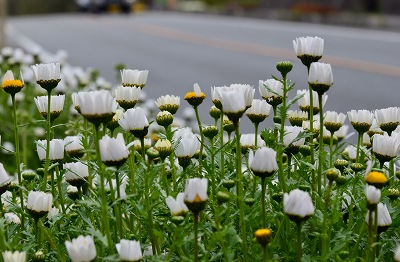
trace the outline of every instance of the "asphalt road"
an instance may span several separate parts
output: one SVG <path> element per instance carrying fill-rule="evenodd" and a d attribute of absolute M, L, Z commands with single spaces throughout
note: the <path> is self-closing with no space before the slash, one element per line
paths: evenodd
<path fill-rule="evenodd" d="M 307 76 L 306 69 L 296 57 L 293 50 L 292 40 L 301 36 L 318 36 L 325 39 L 324 56 L 321 61 L 333 64 L 334 84 L 328 92 L 329 98 L 324 110 L 334 110 L 345 113 L 352 109 L 378 109 L 393 106 L 400 106 L 399 97 L 400 63 L 399 54 L 400 34 L 398 33 L 310 24 L 203 15 L 151 12 L 137 15 L 92 15 L 84 14 L 23 17 L 11 18 L 9 23 L 16 31 L 30 38 L 47 50 L 54 53 L 60 49 L 67 50 L 69 64 L 97 68 L 110 82 L 115 82 L 114 64 L 122 62 L 132 69 L 149 69 L 148 85 L 144 88 L 149 97 L 157 98 L 162 95 L 169 94 L 184 96 L 186 92 L 191 91 L 194 83 L 198 83 L 209 99 L 201 107 L 204 122 L 211 124 L 212 120 L 207 113 L 211 105 L 210 87 L 237 83 L 250 84 L 258 89 L 258 81 L 278 74 L 275 66 L 278 61 L 287 60 L 294 62 L 294 70 L 288 75 L 296 84 L 296 89 L 303 89 L 307 87 Z M 250 133 L 251 129 L 246 123 L 243 130 Z M 261 98 L 257 90 L 255 98 Z M 184 100 L 181 105 L 187 105 Z M 264 125 L 271 125 L 270 121 Z"/>

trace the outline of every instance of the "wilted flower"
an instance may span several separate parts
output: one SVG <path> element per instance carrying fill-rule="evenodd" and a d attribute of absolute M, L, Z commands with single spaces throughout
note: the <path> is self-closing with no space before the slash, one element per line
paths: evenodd
<path fill-rule="evenodd" d="M 90 122 L 97 125 L 101 123 L 106 123 L 110 121 L 114 115 L 117 108 L 117 103 L 109 91 L 105 90 L 100 91 L 78 92 L 76 96 L 75 108 L 78 107 L 79 109 L 78 111 Z"/>
<path fill-rule="evenodd" d="M 256 176 L 263 178 L 269 177 L 274 174 L 277 169 L 278 171 L 278 167 L 276 159 L 276 153 L 273 149 L 265 147 L 264 147 L 257 149 L 253 159 L 249 160 L 250 169 L 251 169 Z"/>
<path fill-rule="evenodd" d="M 372 150 L 377 159 L 380 161 L 380 162 L 382 166 L 384 162 L 387 162 L 396 157 L 400 147 L 400 141 L 397 137 L 393 136 L 392 137 L 383 135 L 375 134 L 372 138 Z"/>
<path fill-rule="evenodd" d="M 324 94 L 330 87 L 333 83 L 333 78 L 331 65 L 329 64 L 322 63 L 316 62 L 311 63 L 308 79 L 308 82 L 312 89 L 318 93 L 320 95 Z"/>
<path fill-rule="evenodd" d="M 195 84 L 194 85 L 194 91 L 189 92 L 185 95 L 184 100 L 186 100 L 191 106 L 195 107 L 199 106 L 206 97 L 204 93 L 201 91 L 200 87 L 197 83 Z"/>
<path fill-rule="evenodd" d="M 316 37 L 312 37 L 306 36 L 308 37 L 300 37 L 293 40 L 293 45 L 296 56 L 301 60 L 304 65 L 308 67 L 310 66 L 312 62 L 317 62 L 322 56 L 324 48 L 324 41 L 322 38 Z"/>
<path fill-rule="evenodd" d="M 271 107 L 265 100 L 255 99 L 253 99 L 253 102 L 251 107 L 247 109 L 245 113 L 248 118 L 249 118 L 251 122 L 257 124 L 265 120 L 269 115 Z"/>
<path fill-rule="evenodd" d="M 400 122 L 400 108 L 398 107 L 391 107 L 383 109 L 375 110 L 375 118 L 377 122 L 377 123 L 382 130 L 388 132 L 389 135 L 399 126 Z"/>
<path fill-rule="evenodd" d="M 171 215 L 174 216 L 185 216 L 186 214 L 189 210 L 184 202 L 184 193 L 178 193 L 176 200 L 171 196 L 168 196 L 166 199 L 166 203 L 171 212 Z"/>
<path fill-rule="evenodd" d="M 374 117 L 373 113 L 367 110 L 352 110 L 347 113 L 348 115 L 349 120 L 355 130 L 360 133 L 363 133 L 368 131 L 372 124 Z"/>
<path fill-rule="evenodd" d="M 101 159 L 104 164 L 108 166 L 116 166 L 118 167 L 125 163 L 129 156 L 129 151 L 125 143 L 122 133 L 119 133 L 116 138 L 111 138 L 107 135 L 103 136 L 99 141 Z"/>
<path fill-rule="evenodd" d="M 17 93 L 24 87 L 24 83 L 22 80 L 14 79 L 14 75 L 12 71 L 10 70 L 8 70 L 3 77 L 1 87 L 3 90 L 11 95 L 15 95 Z"/>
<path fill-rule="evenodd" d="M 62 167 L 66 170 L 65 175 L 65 180 L 70 184 L 77 187 L 81 186 L 86 182 L 89 175 L 89 171 L 88 166 L 84 164 L 81 162 L 74 162 L 72 163 L 65 163 Z"/>
<path fill-rule="evenodd" d="M 134 107 L 139 100 L 139 99 L 141 92 L 141 88 L 137 87 L 133 87 L 127 86 L 129 87 L 123 86 L 119 86 L 115 91 L 115 96 L 116 100 L 120 106 L 126 110 L 127 110 Z"/>
<path fill-rule="evenodd" d="M 11 252 L 13 251 L 6 251 L 2 253 L 4 262 L 25 262 L 26 260 L 26 252 L 17 251 Z"/>
<path fill-rule="evenodd" d="M 148 73 L 150 71 L 146 70 L 141 71 L 139 70 L 123 69 L 121 72 L 122 85 L 128 87 L 140 87 L 141 89 L 146 85 L 147 81 Z"/>
<path fill-rule="evenodd" d="M 28 211 L 33 218 L 38 219 L 46 215 L 51 210 L 53 198 L 52 194 L 39 191 L 30 191 L 28 195 L 28 200 L 26 206 Z"/>
<path fill-rule="evenodd" d="M 135 136 L 135 137 L 142 138 L 147 135 L 148 131 L 149 123 L 145 114 L 145 112 L 142 108 L 138 107 L 136 108 L 127 110 L 120 118 L 118 122 L 119 122 L 120 125 L 124 130 L 129 132 Z"/>
<path fill-rule="evenodd" d="M 47 64 L 39 64 L 33 65 L 31 66 L 34 72 L 36 79 L 37 82 L 41 87 L 49 92 L 56 87 L 61 80 L 61 76 L 60 63 L 49 63 Z"/>
<path fill-rule="evenodd" d="M 120 243 L 116 244 L 116 248 L 119 255 L 121 261 L 132 262 L 140 261 L 142 258 L 142 253 L 139 241 L 120 239 Z"/>
<path fill-rule="evenodd" d="M 280 81 L 273 79 L 269 79 L 265 81 L 259 79 L 259 91 L 261 96 L 265 99 L 267 103 L 275 107 L 280 104 L 282 103 L 283 97 L 283 85 Z"/>
<path fill-rule="evenodd" d="M 55 96 L 51 96 L 50 99 L 51 99 L 50 104 L 50 120 L 54 120 L 59 117 L 60 114 L 62 113 L 65 99 L 65 95 L 59 95 Z M 38 96 L 40 97 L 35 97 L 34 100 L 40 114 L 46 119 L 47 119 L 48 103 L 48 97 L 46 96 Z"/>
<path fill-rule="evenodd" d="M 64 140 L 60 139 L 52 139 L 49 146 L 50 148 L 49 153 L 49 157 L 50 161 L 55 162 L 60 162 L 63 160 L 64 156 Z M 39 158 L 42 162 L 46 160 L 46 153 L 47 141 L 45 140 L 38 140 L 36 143 L 36 147 Z"/>
<path fill-rule="evenodd" d="M 288 215 L 290 219 L 298 223 L 302 222 L 302 221 L 306 220 L 314 214 L 314 207 L 309 193 L 303 191 L 299 189 L 295 189 L 287 193 L 284 194 L 284 212 Z"/>
<path fill-rule="evenodd" d="M 180 106 L 180 98 L 179 96 L 169 95 L 159 97 L 156 101 L 156 104 L 162 112 L 163 111 L 167 111 L 171 113 L 171 114 L 175 114 L 179 108 Z"/>
<path fill-rule="evenodd" d="M 66 248 L 69 256 L 72 262 L 88 262 L 93 261 L 96 257 L 96 251 L 94 241 L 92 236 L 83 236 L 81 235 L 77 237 L 79 238 L 72 239 L 72 241 L 65 241 Z"/>
<path fill-rule="evenodd" d="M 203 178 L 191 178 L 186 181 L 186 185 L 184 193 L 184 201 L 189 210 L 190 210 L 195 213 L 197 213 L 201 211 L 205 208 L 206 203 L 208 199 L 207 190 L 207 186 L 208 182 L 207 179 Z"/>

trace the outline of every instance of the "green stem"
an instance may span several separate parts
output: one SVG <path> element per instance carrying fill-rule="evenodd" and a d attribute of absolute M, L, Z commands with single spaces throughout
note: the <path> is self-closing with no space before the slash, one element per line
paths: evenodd
<path fill-rule="evenodd" d="M 46 154 L 44 168 L 44 174 L 43 178 L 42 191 L 46 191 L 47 179 L 48 174 L 49 170 L 50 162 L 49 156 L 50 150 L 51 130 L 51 113 L 50 115 L 51 109 L 51 91 L 52 90 L 48 91 L 48 106 L 47 111 L 46 132 Z"/>
<path fill-rule="evenodd" d="M 286 109 L 287 88 L 286 77 L 284 77 L 283 80 L 283 92 L 282 105 L 280 108 L 281 112 L 280 113 L 281 123 L 280 121 L 280 126 L 279 141 L 277 153 L 278 171 L 278 178 L 282 189 L 284 193 L 287 192 L 286 181 L 284 173 L 283 164 L 284 142 L 284 129 L 286 118 Z"/>
<path fill-rule="evenodd" d="M 22 185 L 21 165 L 20 164 L 20 153 L 19 138 L 19 134 L 16 111 L 17 113 L 16 106 L 15 95 L 11 95 L 13 107 L 13 111 L 14 119 L 13 117 L 14 123 L 14 129 L 15 149 L 15 157 L 17 173 L 18 181 L 18 185 Z M 21 226 L 23 230 L 24 228 L 24 216 L 23 212 L 24 208 L 24 201 L 22 187 L 20 187 L 19 190 L 20 201 L 21 213 Z"/>
<path fill-rule="evenodd" d="M 199 172 L 202 177 L 202 163 L 203 161 L 202 156 L 204 144 L 204 135 L 202 130 L 202 126 L 198 110 L 198 106 L 194 107 L 195 112 L 198 125 L 200 134 L 200 144 L 199 161 Z"/>
<path fill-rule="evenodd" d="M 105 193 L 105 179 L 103 171 L 101 158 L 100 154 L 99 137 L 99 125 L 95 125 L 95 142 L 96 154 L 98 166 L 98 173 L 100 177 L 100 186 L 101 208 L 101 212 L 103 224 L 103 229 L 105 232 L 107 239 L 107 245 L 110 253 L 112 252 L 112 248 L 113 248 L 109 221 L 107 209 L 108 206 Z"/>
<path fill-rule="evenodd" d="M 220 179 L 223 179 L 224 174 L 225 176 L 224 157 L 224 150 L 221 148 L 224 146 L 223 135 L 224 131 L 223 126 L 223 118 L 224 114 L 221 110 L 220 121 Z"/>
<path fill-rule="evenodd" d="M 302 242 L 301 237 L 302 239 L 301 232 L 302 224 L 303 223 L 299 222 L 297 224 L 297 262 L 301 262 L 302 258 Z"/>
<path fill-rule="evenodd" d="M 395 171 L 394 164 L 394 159 L 391 159 L 389 163 L 389 177 L 390 181 L 389 181 L 390 186 L 393 186 L 394 184 L 394 179 L 395 173 L 394 169 Z"/>
<path fill-rule="evenodd" d="M 262 193 L 261 197 L 262 211 L 261 209 L 262 217 L 262 224 L 263 228 L 266 228 L 266 215 L 265 200 L 266 188 L 265 177 L 262 177 L 261 179 Z"/>
<path fill-rule="evenodd" d="M 268 250 L 267 245 L 263 247 L 263 262 L 267 262 L 268 260 Z"/>
<path fill-rule="evenodd" d="M 36 248 L 38 251 L 41 247 L 41 239 L 40 234 L 41 234 L 39 226 L 39 219 L 34 218 L 34 226 L 36 242 Z"/>
<path fill-rule="evenodd" d="M 198 212 L 194 212 L 194 262 L 198 262 Z"/>
<path fill-rule="evenodd" d="M 362 144 L 363 132 L 358 132 L 357 148 L 356 155 L 356 163 L 360 163 L 360 158 L 359 160 L 360 156 L 361 144 Z"/>
<path fill-rule="evenodd" d="M 322 233 L 321 235 L 322 247 L 321 257 L 322 261 L 326 261 L 327 260 L 326 256 L 329 250 L 329 243 L 330 241 L 327 232 L 327 228 L 328 228 L 327 224 L 329 219 L 328 214 L 328 209 L 330 200 L 330 196 L 332 188 L 332 184 L 333 183 L 329 182 L 328 189 L 325 196 L 325 203 L 323 220 Z"/>
<path fill-rule="evenodd" d="M 171 153 L 169 156 L 170 168 L 171 172 L 172 184 L 172 192 L 174 192 L 176 188 L 176 173 L 175 160 L 175 156 L 174 151 L 173 149 Z M 171 131 L 171 125 L 169 125 L 166 129 L 166 135 L 168 140 L 172 143 L 172 139 L 173 135 Z"/>
<path fill-rule="evenodd" d="M 357 248 L 361 247 L 360 246 L 361 239 L 363 238 L 364 234 L 365 227 L 365 223 L 362 223 L 362 227 L 361 228 L 356 242 L 354 246 L 353 250 L 351 254 L 351 256 L 353 259 L 356 255 Z M 367 252 L 368 254 L 368 251 Z"/>
<path fill-rule="evenodd" d="M 288 180 L 290 179 L 291 175 L 291 166 L 292 154 L 290 153 L 288 153 L 287 157 L 288 157 L 287 161 L 288 160 L 287 166 L 288 170 L 288 177 L 287 175 Z"/>
<path fill-rule="evenodd" d="M 310 106 L 309 112 L 310 130 L 312 135 L 309 142 L 310 144 L 310 163 L 312 167 L 311 171 L 312 185 L 312 193 L 314 201 L 316 201 L 316 197 L 315 193 L 316 189 L 316 178 L 315 169 L 314 164 L 315 166 L 314 146 L 314 122 L 313 124 L 314 118 L 314 114 L 313 95 L 313 91 L 311 87 L 312 86 L 309 86 L 309 90 Z M 309 65 L 308 67 L 308 73 L 309 71 Z"/>
<path fill-rule="evenodd" d="M 322 178 L 322 169 L 324 161 L 323 160 L 324 151 L 323 134 L 323 109 L 322 94 L 318 92 L 319 112 L 320 119 L 319 136 L 319 150 L 318 169 L 318 175 L 317 179 L 318 189 L 318 193 L 321 197 L 322 191 L 322 184 L 321 186 Z M 324 176 L 324 186 L 326 183 L 326 176 Z"/>
<path fill-rule="evenodd" d="M 247 242 L 246 226 L 245 222 L 243 206 L 244 191 L 243 188 L 243 176 L 241 166 L 242 168 L 241 156 L 240 133 L 240 125 L 239 120 L 235 121 L 234 121 L 236 140 L 236 165 L 237 187 L 237 203 L 239 208 L 240 222 L 241 233 L 242 243 L 242 247 L 243 257 L 244 261 L 248 261 L 247 256 L 248 247 Z"/>
<path fill-rule="evenodd" d="M 329 167 L 332 168 L 333 166 L 333 140 L 334 132 L 330 132 L 331 135 L 330 136 L 329 153 L 330 151 L 329 158 Z"/>
<path fill-rule="evenodd" d="M 120 186 L 121 186 L 118 169 L 116 172 L 116 182 L 117 192 L 116 211 L 116 218 L 117 226 L 119 234 L 119 239 L 124 239 L 124 236 L 122 224 L 122 215 L 121 204 L 120 197 L 121 199 Z"/>
<path fill-rule="evenodd" d="M 210 149 L 211 153 L 211 177 L 212 195 L 212 203 L 215 204 L 216 198 L 216 186 L 215 171 L 215 167 L 214 158 L 215 160 L 214 145 L 213 147 L 214 142 L 213 138 L 212 138 L 208 140 L 210 140 L 210 145 L 211 145 Z"/>
<path fill-rule="evenodd" d="M 64 203 L 64 195 L 62 191 L 62 183 L 61 185 L 62 180 L 62 176 L 60 174 L 59 167 L 57 164 L 56 169 L 56 176 L 57 180 L 58 194 L 61 207 L 62 212 L 65 216 L 66 212 L 66 211 Z M 53 196 L 55 196 L 54 194 Z"/>

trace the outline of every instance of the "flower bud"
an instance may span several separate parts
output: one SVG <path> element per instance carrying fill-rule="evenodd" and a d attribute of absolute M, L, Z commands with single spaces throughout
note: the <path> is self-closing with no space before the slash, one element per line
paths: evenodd
<path fill-rule="evenodd" d="M 264 248 L 271 242 L 272 238 L 272 232 L 270 229 L 266 228 L 262 229 L 258 229 L 255 233 L 255 237 L 259 244 Z"/>
<path fill-rule="evenodd" d="M 206 126 L 205 128 L 204 126 L 203 132 L 204 136 L 210 139 L 214 138 L 218 133 L 219 132 L 218 127 L 214 126 Z"/>
<path fill-rule="evenodd" d="M 236 184 L 237 183 L 233 180 L 229 179 L 230 180 L 224 180 L 222 181 L 222 185 L 228 190 L 229 190 L 235 186 Z"/>
<path fill-rule="evenodd" d="M 216 120 L 220 118 L 221 114 L 221 110 L 217 108 L 217 107 L 213 105 L 210 109 L 209 113 L 212 118 Z"/>
<path fill-rule="evenodd" d="M 229 194 L 225 192 L 219 191 L 217 194 L 217 200 L 219 205 L 223 204 L 224 203 L 229 201 L 230 199 L 230 198 Z"/>
<path fill-rule="evenodd" d="M 344 159 L 337 159 L 334 163 L 334 167 L 335 167 L 341 171 L 343 171 L 345 167 L 347 167 L 349 163 L 350 162 Z"/>
<path fill-rule="evenodd" d="M 162 111 L 157 114 L 156 119 L 157 124 L 159 124 L 161 126 L 166 127 L 172 124 L 172 123 L 174 119 L 173 115 L 170 112 L 166 111 Z"/>
<path fill-rule="evenodd" d="M 286 77 L 287 74 L 292 70 L 293 66 L 293 64 L 289 61 L 280 61 L 282 62 L 278 62 L 276 66 L 277 70 L 281 73 L 282 77 Z"/>
<path fill-rule="evenodd" d="M 352 163 L 350 166 L 351 169 L 355 172 L 359 172 L 365 170 L 365 165 L 361 163 Z"/>
<path fill-rule="evenodd" d="M 245 201 L 244 202 L 250 207 L 252 207 L 254 205 L 255 201 L 255 199 L 253 198 L 247 198 L 243 200 Z"/>
<path fill-rule="evenodd" d="M 334 168 L 329 168 L 331 169 L 326 170 L 326 176 L 327 178 L 331 183 L 337 179 L 340 174 L 340 171 L 338 169 Z"/>
<path fill-rule="evenodd" d="M 45 261 L 45 253 L 44 255 L 43 251 L 38 251 L 33 255 L 32 260 L 35 262 L 40 262 Z"/>

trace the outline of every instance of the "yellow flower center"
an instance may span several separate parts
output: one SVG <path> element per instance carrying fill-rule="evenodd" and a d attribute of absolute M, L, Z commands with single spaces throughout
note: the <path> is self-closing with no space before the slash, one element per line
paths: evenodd
<path fill-rule="evenodd" d="M 372 184 L 378 183 L 379 184 L 383 184 L 387 182 L 387 178 L 385 174 L 381 172 L 376 171 L 372 171 L 367 175 L 365 179 L 367 183 Z"/>
<path fill-rule="evenodd" d="M 268 237 L 272 235 L 272 231 L 269 229 L 258 229 L 255 233 L 255 237 L 257 238 L 261 238 Z"/>
<path fill-rule="evenodd" d="M 206 97 L 204 93 L 202 91 L 198 97 L 196 93 L 192 91 L 193 92 L 189 92 L 185 95 L 184 100 L 195 98 L 200 98 L 205 99 Z"/>
<path fill-rule="evenodd" d="M 196 194 L 195 199 L 194 197 L 193 203 L 204 202 L 203 200 L 202 202 L 202 200 L 198 194 Z"/>
<path fill-rule="evenodd" d="M 1 86 L 3 89 L 6 88 L 22 88 L 24 85 L 22 81 L 20 80 L 4 80 Z"/>

